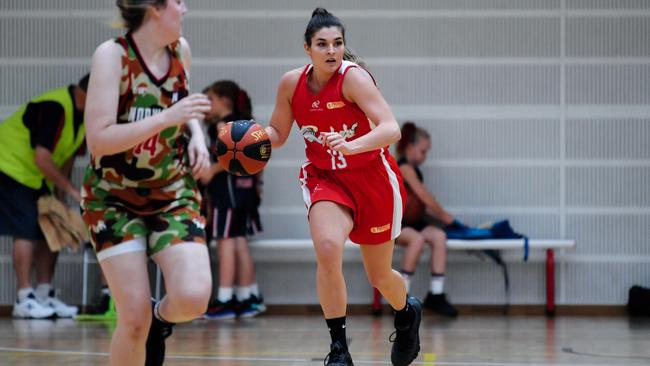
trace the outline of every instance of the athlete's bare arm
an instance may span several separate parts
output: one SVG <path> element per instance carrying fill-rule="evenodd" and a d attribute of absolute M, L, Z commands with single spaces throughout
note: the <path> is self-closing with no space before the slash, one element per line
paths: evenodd
<path fill-rule="evenodd" d="M 43 146 L 37 145 L 35 149 L 34 160 L 35 164 L 47 179 L 54 183 L 57 188 L 64 192 L 68 193 L 75 201 L 80 202 L 80 196 L 79 189 L 75 188 L 69 178 L 69 171 L 65 172 L 65 167 L 69 165 L 71 167 L 74 160 L 74 155 L 67 161 L 63 168 L 57 167 L 52 158 L 52 152 Z"/>
<path fill-rule="evenodd" d="M 344 97 L 349 101 L 357 104 L 366 115 L 377 127 L 367 134 L 349 142 L 344 139 L 337 133 L 329 132 L 325 134 L 328 145 L 333 149 L 341 152 L 345 154 L 356 154 L 387 146 L 399 140 L 401 135 L 399 126 L 390 108 L 374 83 L 373 79 L 366 71 L 355 67 L 348 71 L 343 82 L 342 91 Z"/>
<path fill-rule="evenodd" d="M 191 52 L 190 47 L 188 43 L 185 39 L 181 37 L 180 40 L 182 52 L 182 61 L 186 72 L 189 78 L 190 67 L 191 65 Z M 188 120 L 187 125 L 191 132 L 193 136 L 197 135 L 203 138 L 203 131 L 201 128 L 199 120 L 195 118 Z"/>
<path fill-rule="evenodd" d="M 265 129 L 270 139 L 273 148 L 281 147 L 286 141 L 289 135 L 294 119 L 291 107 L 291 100 L 302 71 L 302 67 L 290 71 L 284 74 L 281 79 L 278 88 L 275 107 L 270 120 L 269 125 Z"/>
<path fill-rule="evenodd" d="M 193 118 L 203 118 L 204 114 L 208 112 L 210 107 L 209 100 L 201 94 L 193 94 L 183 99 L 170 108 L 161 113 L 145 118 L 137 123 L 121 124 L 116 124 L 118 105 L 120 80 L 122 76 L 121 58 L 124 51 L 122 47 L 113 41 L 109 40 L 101 44 L 96 50 L 93 56 L 85 110 L 85 119 L 87 126 L 87 141 L 90 152 L 95 156 L 110 155 L 125 151 L 166 128 L 175 125 L 182 124 Z"/>

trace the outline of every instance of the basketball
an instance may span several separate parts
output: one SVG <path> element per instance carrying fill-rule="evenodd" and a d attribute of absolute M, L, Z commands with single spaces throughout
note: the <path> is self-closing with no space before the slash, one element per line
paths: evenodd
<path fill-rule="evenodd" d="M 271 156 L 271 143 L 267 134 L 263 127 L 252 120 L 237 120 L 239 121 L 230 122 L 220 129 L 218 133 L 216 146 L 218 162 L 230 173 L 239 176 L 244 176 L 256 174 L 264 168 Z"/>

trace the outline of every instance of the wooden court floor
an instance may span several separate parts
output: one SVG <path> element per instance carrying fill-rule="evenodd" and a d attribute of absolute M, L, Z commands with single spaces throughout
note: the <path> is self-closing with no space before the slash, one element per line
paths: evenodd
<path fill-rule="evenodd" d="M 561 317 L 549 320 L 543 317 L 503 316 L 465 316 L 453 321 L 431 316 L 424 317 L 421 331 L 422 351 L 414 365 L 520 366 L 543 365 L 585 366 L 596 365 L 650 365 L 650 320 L 629 320 L 624 317 Z M 165 365 L 217 365 L 222 366 L 269 365 L 322 365 L 329 341 L 324 322 L 319 316 L 268 316 L 242 321 L 197 321 L 177 327 L 167 344 L 168 356 Z M 112 327 L 110 323 L 80 323 L 73 320 L 16 320 L 3 317 L 0 321 L 0 365 L 108 365 L 107 353 Z M 392 318 L 386 315 L 381 318 L 366 316 L 351 316 L 348 322 L 348 335 L 355 365 L 390 365 L 390 346 L 388 338 L 392 330 Z"/>

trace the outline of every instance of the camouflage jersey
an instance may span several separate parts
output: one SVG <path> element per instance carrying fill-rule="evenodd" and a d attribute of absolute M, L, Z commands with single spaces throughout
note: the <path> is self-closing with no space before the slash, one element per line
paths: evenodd
<path fill-rule="evenodd" d="M 189 172 L 186 150 L 187 140 L 185 125 L 168 127 L 126 151 L 112 155 L 92 156 L 84 177 L 84 194 L 92 201 L 99 199 L 109 201 L 105 203 L 124 206 L 139 214 L 150 214 L 171 208 L 174 199 L 190 195 L 199 195 L 195 190 L 196 183 Z M 167 74 L 159 79 L 152 74 L 143 59 L 130 33 L 114 41 L 124 49 L 121 60 L 122 68 L 117 115 L 117 124 L 136 123 L 143 119 L 161 112 L 188 95 L 188 80 L 181 58 L 181 43 L 177 41 L 168 47 L 170 62 Z"/>

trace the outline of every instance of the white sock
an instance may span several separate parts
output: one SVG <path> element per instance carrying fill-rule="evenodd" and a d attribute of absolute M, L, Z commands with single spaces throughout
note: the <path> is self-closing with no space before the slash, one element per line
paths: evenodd
<path fill-rule="evenodd" d="M 103 295 L 107 295 L 110 296 L 110 291 L 108 287 L 103 287 L 101 291 L 102 296 Z"/>
<path fill-rule="evenodd" d="M 431 278 L 430 289 L 431 293 L 435 295 L 444 293 L 444 286 L 445 276 L 433 275 Z"/>
<path fill-rule="evenodd" d="M 218 296 L 217 298 L 219 302 L 224 303 L 230 301 L 233 295 L 233 288 L 231 287 L 219 287 L 218 292 Z"/>
<path fill-rule="evenodd" d="M 42 284 L 38 284 L 35 290 L 36 297 L 40 299 L 46 299 L 49 295 L 50 291 L 53 287 L 48 283 L 40 283 Z"/>
<path fill-rule="evenodd" d="M 251 294 L 250 289 L 248 286 L 244 286 L 242 287 L 236 287 L 236 296 L 239 301 L 243 301 L 249 299 Z"/>
<path fill-rule="evenodd" d="M 410 287 L 411 279 L 410 281 L 411 275 L 405 273 L 401 273 L 403 279 L 405 284 L 407 294 L 408 293 L 410 292 Z"/>
<path fill-rule="evenodd" d="M 18 300 L 19 302 L 24 300 L 29 294 L 34 292 L 34 289 L 31 287 L 27 287 L 29 288 L 23 288 L 18 290 Z"/>
<path fill-rule="evenodd" d="M 173 324 L 162 317 L 160 313 L 160 309 L 161 301 L 157 301 L 155 305 L 153 311 L 153 316 L 157 319 L 164 323 L 169 324 Z"/>
<path fill-rule="evenodd" d="M 252 285 L 248 286 L 250 293 L 250 295 L 255 296 L 258 298 L 260 297 L 258 285 L 257 283 L 253 283 Z"/>

